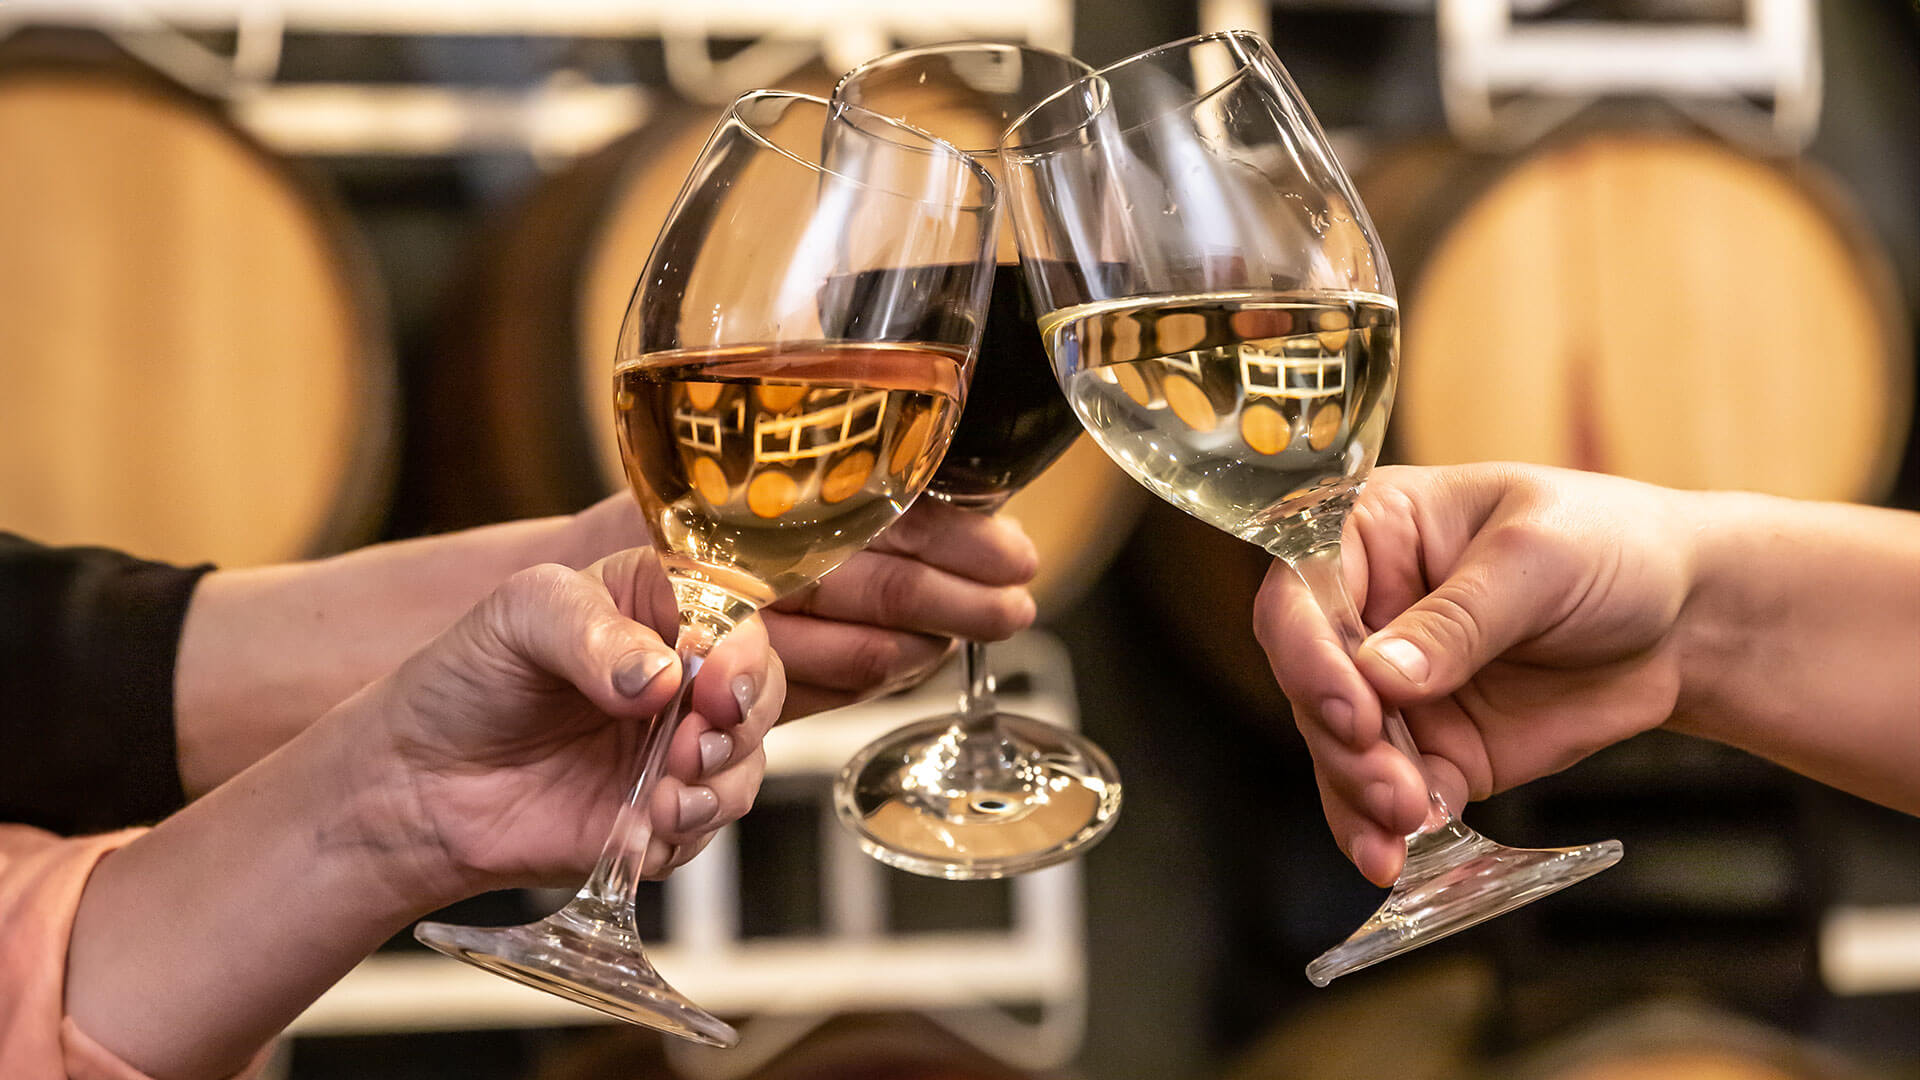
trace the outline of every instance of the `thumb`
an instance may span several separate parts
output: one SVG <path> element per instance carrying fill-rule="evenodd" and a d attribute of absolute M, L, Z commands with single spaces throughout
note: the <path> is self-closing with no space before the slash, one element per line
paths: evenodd
<path fill-rule="evenodd" d="M 1521 527 L 1493 526 L 1479 532 L 1445 580 L 1361 644 L 1354 663 L 1382 698 L 1397 705 L 1431 701 L 1455 692 L 1484 667 L 1516 645 L 1544 631 L 1555 621 L 1569 594 L 1566 560 L 1553 557 L 1557 548 L 1536 531 Z"/>
<path fill-rule="evenodd" d="M 492 643 L 493 660 L 523 673 L 554 677 L 571 684 L 604 712 L 615 715 L 638 715 L 661 707 L 679 681 L 671 675 L 677 657 L 652 629 L 622 614 L 606 587 L 594 576 L 557 565 L 540 565 L 520 571 L 501 585 L 475 613 L 489 632 L 481 640 Z"/>

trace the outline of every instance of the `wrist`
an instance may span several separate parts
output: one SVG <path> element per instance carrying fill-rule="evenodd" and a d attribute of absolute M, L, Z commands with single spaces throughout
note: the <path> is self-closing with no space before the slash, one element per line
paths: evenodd
<path fill-rule="evenodd" d="M 305 737 L 328 744 L 315 758 L 332 762 L 339 781 L 338 809 L 314 835 L 319 857 L 348 865 L 369 892 L 405 922 L 484 889 L 470 884 L 447 849 L 420 787 L 397 748 L 390 722 L 393 706 L 384 681 L 366 688 L 323 718 Z"/>
<path fill-rule="evenodd" d="M 1669 728 L 1724 742 L 1737 742 L 1737 733 L 1726 724 L 1747 706 L 1740 688 L 1748 686 L 1757 665 L 1763 666 L 1756 629 L 1769 618 L 1767 601 L 1754 587 L 1765 577 L 1754 573 L 1755 565 L 1767 559 L 1775 531 L 1767 526 L 1766 513 L 1774 499 L 1738 492 L 1674 493 L 1685 502 L 1683 514 L 1691 523 L 1688 591 L 1674 629 L 1681 660 L 1681 690 Z"/>

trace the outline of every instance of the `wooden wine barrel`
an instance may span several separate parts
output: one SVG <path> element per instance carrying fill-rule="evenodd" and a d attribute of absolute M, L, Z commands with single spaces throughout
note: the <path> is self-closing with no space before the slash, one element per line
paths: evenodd
<path fill-rule="evenodd" d="M 1913 332 L 1889 263 L 1837 186 L 1809 164 L 1789 169 L 1701 139 L 1661 133 L 1613 131 L 1574 136 L 1512 160 L 1477 158 L 1429 145 L 1389 153 L 1361 173 L 1360 186 L 1400 278 L 1404 312 L 1400 390 L 1390 431 L 1397 459 L 1430 464 L 1507 459 L 1599 470 L 1681 488 L 1739 488 L 1807 498 L 1875 500 L 1886 495 L 1906 448 L 1913 407 Z"/>
<path fill-rule="evenodd" d="M 420 408 L 430 466 L 422 495 L 434 524 L 452 526 L 575 510 L 625 485 L 615 440 L 610 378 L 614 347 L 638 275 L 690 168 L 723 110 L 686 105 L 663 110 L 663 117 L 546 179 L 484 242 L 472 262 L 472 280 L 462 289 Z M 1003 511 L 1019 519 L 1042 551 L 1042 568 L 1034 589 L 1044 611 L 1057 610 L 1091 583 L 1122 542 L 1145 495 L 1084 438 Z M 806 68 L 781 82 L 785 88 L 825 95 L 834 82 L 822 69 Z"/>
<path fill-rule="evenodd" d="M 371 275 L 339 212 L 321 192 L 228 123 L 215 109 L 125 60 L 64 39 L 9 42 L 0 52 L 0 372 L 0 526 L 47 542 L 104 544 L 171 561 L 258 564 L 343 548 L 371 536 L 384 510 L 392 446 L 394 385 L 383 317 L 365 285 Z"/>
<path fill-rule="evenodd" d="M 1685 1000 L 1647 1002 L 1605 1015 L 1571 1034 L 1523 1053 L 1492 1074 L 1502 1080 L 1864 1080 L 1868 1072 L 1835 1051 L 1719 1007 Z"/>

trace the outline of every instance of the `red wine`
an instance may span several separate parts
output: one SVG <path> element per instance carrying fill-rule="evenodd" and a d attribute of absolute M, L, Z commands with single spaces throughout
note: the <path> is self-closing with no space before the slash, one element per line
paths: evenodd
<path fill-rule="evenodd" d="M 959 505 L 996 505 L 1034 479 L 1069 447 L 1081 428 L 1052 371 L 1020 265 L 1013 264 L 996 267 L 990 305 L 968 397 L 946 457 L 928 488 L 929 493 Z"/>

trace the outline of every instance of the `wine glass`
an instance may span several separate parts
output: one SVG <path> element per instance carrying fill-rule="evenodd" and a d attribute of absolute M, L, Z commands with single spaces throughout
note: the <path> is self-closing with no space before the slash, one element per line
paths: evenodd
<path fill-rule="evenodd" d="M 1080 734 L 999 708 L 983 642 L 963 645 L 963 691 L 958 711 L 905 725 L 863 747 L 842 771 L 835 785 L 835 810 L 870 855 L 894 867 L 948 879 L 987 879 L 1032 870 L 1065 860 L 1105 834 L 1115 821 L 1121 790 L 1116 769 L 1101 748 Z M 1002 224 L 989 313 L 970 394 L 947 456 L 927 489 L 931 495 L 960 506 L 991 514 L 1067 449 L 1081 431 L 1047 362 L 1009 228 Z M 841 78 L 834 97 L 905 121 L 963 147 L 991 172 L 998 172 L 998 140 L 1012 118 L 1092 70 L 1085 63 L 1058 53 L 1011 43 L 961 42 L 898 50 L 869 61 Z"/>
<path fill-rule="evenodd" d="M 442 952 L 606 1013 L 700 1042 L 733 1046 L 737 1033 L 667 985 L 642 955 L 633 902 L 651 827 L 644 809 L 703 657 L 741 620 L 837 567 L 901 514 L 933 476 L 961 407 L 987 303 L 995 233 L 996 188 L 990 175 L 957 148 L 858 107 L 793 93 L 755 90 L 733 103 L 704 148 L 642 271 L 617 342 L 613 385 L 622 458 L 679 609 L 677 648 L 686 672 L 679 693 L 648 730 L 636 781 L 591 878 L 562 910 L 526 927 L 486 928 L 422 922 L 415 936 Z"/>
<path fill-rule="evenodd" d="M 1394 390 L 1398 314 L 1389 270 L 1372 225 L 1318 125 L 1271 50 L 1256 34 L 1227 31 L 1142 52 L 1076 83 L 1019 118 L 1003 139 L 1004 201 L 1014 222 L 1049 353 L 1076 413 L 1101 447 L 1144 486 L 1189 514 L 1273 553 L 1302 577 L 1351 653 L 1367 634 L 1339 572 L 1342 523 L 1379 450 Z M 1515 849 L 1489 842 L 1462 823 L 1429 784 L 1429 818 L 1407 841 L 1406 867 L 1380 910 L 1345 941 L 1312 962 L 1306 972 L 1316 985 L 1433 941 L 1584 879 L 1619 860 L 1617 841 L 1547 850 Z M 1386 737 L 1419 768 L 1421 759 L 1399 713 L 1386 711 Z"/>

